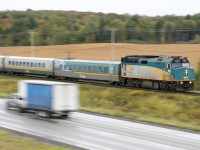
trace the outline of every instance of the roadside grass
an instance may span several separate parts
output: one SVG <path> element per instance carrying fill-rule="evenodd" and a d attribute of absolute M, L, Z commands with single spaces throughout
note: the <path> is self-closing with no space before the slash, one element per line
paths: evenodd
<path fill-rule="evenodd" d="M 145 121 L 159 124 L 171 126 L 193 130 L 200 131 L 200 96 L 191 96 L 177 93 L 171 94 L 158 93 L 140 90 L 123 89 L 115 88 L 108 88 L 96 86 L 86 85 L 82 85 L 80 94 L 81 104 L 81 110 L 89 111 L 108 115 L 135 120 Z"/>
<path fill-rule="evenodd" d="M 21 79 L 19 78 L 13 78 L 4 76 L 0 76 L 0 97 L 2 97 L 2 98 L 10 96 L 11 94 L 17 92 L 17 82 Z"/>
<path fill-rule="evenodd" d="M 84 85 L 80 84 L 80 100 L 81 110 L 110 115 L 118 117 L 125 118 L 132 120 L 138 120 L 143 121 L 165 125 L 188 129 L 193 130 L 200 131 L 200 97 L 198 96 L 185 95 L 179 93 L 167 94 L 142 90 L 135 90 L 111 87 L 107 88 L 99 86 L 88 85 Z M 13 93 L 17 92 L 17 82 L 21 78 L 16 78 L 10 77 L 0 76 L 0 97 L 7 97 Z"/>
<path fill-rule="evenodd" d="M 58 146 L 56 146 L 52 144 L 44 142 L 37 141 L 36 139 L 28 137 L 24 137 L 2 129 L 0 129 L 0 149 L 3 150 L 73 150 L 70 148 Z"/>

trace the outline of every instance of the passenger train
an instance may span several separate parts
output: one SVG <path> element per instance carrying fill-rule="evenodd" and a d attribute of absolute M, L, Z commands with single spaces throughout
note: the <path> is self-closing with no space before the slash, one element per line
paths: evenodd
<path fill-rule="evenodd" d="M 104 81 L 110 84 L 133 87 L 144 88 L 149 88 L 162 90 L 181 91 L 186 91 L 193 90 L 194 86 L 195 77 L 194 70 L 190 65 L 189 61 L 186 57 L 176 56 L 166 56 L 136 55 L 127 56 L 121 57 L 121 62 L 107 61 L 83 60 L 69 59 L 47 58 L 26 57 L 12 56 L 0 56 L 0 72 L 3 73 L 13 74 L 17 74 L 21 75 L 26 74 L 43 75 L 49 78 L 54 78 L 70 80 L 85 80 Z"/>

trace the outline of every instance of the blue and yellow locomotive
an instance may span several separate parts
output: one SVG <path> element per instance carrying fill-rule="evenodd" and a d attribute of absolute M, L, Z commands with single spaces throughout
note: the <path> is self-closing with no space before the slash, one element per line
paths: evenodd
<path fill-rule="evenodd" d="M 121 72 L 120 81 L 123 86 L 131 86 L 136 87 L 151 88 L 164 90 L 179 91 L 184 91 L 193 90 L 195 77 L 194 70 L 190 65 L 189 61 L 186 57 L 176 56 L 160 56 L 138 55 L 132 55 L 130 56 L 125 56 L 121 58 Z"/>

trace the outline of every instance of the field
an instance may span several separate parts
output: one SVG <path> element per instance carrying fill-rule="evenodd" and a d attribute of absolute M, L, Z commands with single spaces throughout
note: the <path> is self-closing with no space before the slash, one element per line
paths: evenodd
<path fill-rule="evenodd" d="M 60 58 L 73 58 L 78 59 L 101 60 L 109 60 L 120 61 L 121 56 L 128 55 L 162 55 L 167 56 L 165 55 L 181 56 L 188 57 L 191 63 L 192 64 L 190 65 L 197 69 L 197 65 L 200 60 L 200 44 L 144 44 L 143 45 L 137 44 L 127 44 L 117 43 L 113 45 L 109 43 L 103 43 L 99 44 L 71 44 L 67 45 L 47 46 L 36 46 L 34 47 L 35 57 Z M 0 55 L 13 56 L 31 56 L 31 47 L 29 46 L 19 46 L 17 47 L 0 47 Z"/>
<path fill-rule="evenodd" d="M 34 138 L 22 136 L 23 135 L 18 135 L 9 131 L 5 130 L 0 128 L 0 140 L 1 150 L 74 150 L 76 149 L 69 146 L 68 146 L 69 148 L 62 146 L 56 146 L 52 144 L 46 142 L 42 142 Z"/>

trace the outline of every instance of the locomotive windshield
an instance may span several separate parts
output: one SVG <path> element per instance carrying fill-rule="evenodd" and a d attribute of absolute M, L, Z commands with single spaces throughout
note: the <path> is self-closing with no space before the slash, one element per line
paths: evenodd
<path fill-rule="evenodd" d="M 173 59 L 171 63 L 172 68 L 186 67 L 190 67 L 190 64 L 187 58 L 185 57 L 183 58 L 179 56 L 175 57 L 173 57 Z"/>

